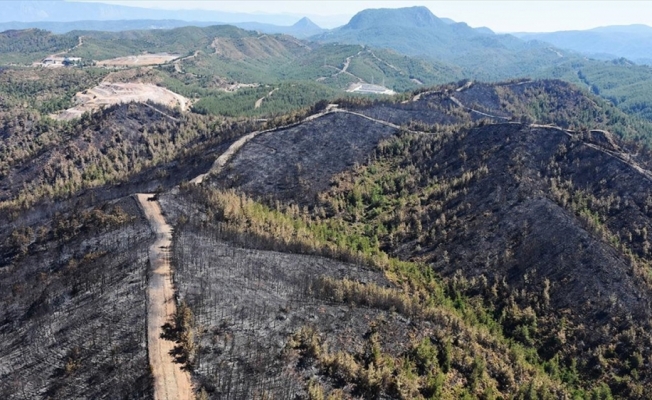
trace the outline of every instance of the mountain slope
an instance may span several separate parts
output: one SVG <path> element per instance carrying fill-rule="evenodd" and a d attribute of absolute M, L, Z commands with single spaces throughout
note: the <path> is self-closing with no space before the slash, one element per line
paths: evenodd
<path fill-rule="evenodd" d="M 606 99 L 624 111 L 652 121 L 652 68 L 644 65 L 636 65 L 624 58 L 611 61 L 579 60 L 565 63 L 539 73 L 534 77 L 548 77 L 566 80 Z"/>
<path fill-rule="evenodd" d="M 11 223 L 0 226 L 0 278 L 2 282 L 0 328 L 6 340 L 0 343 L 0 393 L 7 399 L 93 397 L 98 389 L 147 399 L 152 391 L 144 351 L 144 294 L 147 248 L 155 241 L 135 207 L 133 193 L 153 192 L 173 233 L 170 253 L 179 311 L 164 333 L 175 341 L 177 360 L 189 369 L 195 386 L 204 398 L 298 397 L 429 398 L 648 398 L 652 392 L 652 378 L 648 372 L 652 288 L 649 276 L 652 184 L 648 151 L 622 139 L 648 128 L 603 101 L 561 81 L 515 81 L 492 85 L 470 82 L 431 88 L 402 101 L 347 98 L 328 108 L 325 101 L 309 110 L 261 124 L 187 114 L 135 104 L 115 106 L 81 119 L 76 126 L 38 120 L 38 115 L 2 115 L 8 163 L 2 169 L 3 204 L 0 212 Z M 132 351 L 128 375 L 117 368 Z M 208 172 L 201 184 L 188 183 L 193 177 Z M 219 155 L 222 161 L 214 171 L 210 166 Z"/>
<path fill-rule="evenodd" d="M 70 37 L 55 35 L 43 30 L 37 29 L 29 29 L 25 30 L 9 30 L 0 33 L 0 52 L 3 56 L 5 63 L 29 63 L 51 54 L 63 51 L 72 48 L 77 44 L 74 37 Z"/>
<path fill-rule="evenodd" d="M 512 110 L 525 111 L 546 95 L 548 107 L 558 110 L 543 124 L 583 108 L 593 108 L 596 114 L 604 111 L 574 88 L 555 81 L 494 86 L 474 85 L 460 92 L 444 90 L 402 108 L 407 115 L 400 117 L 418 127 L 415 117 L 424 107 L 440 118 L 432 133 L 405 132 L 380 144 L 363 165 L 338 173 L 308 150 L 289 154 L 274 151 L 290 132 L 271 133 L 252 140 L 210 183 L 221 190 L 236 189 L 236 193 L 201 193 L 200 209 L 215 211 L 212 215 L 225 232 L 238 231 L 261 238 L 243 242 L 235 233 L 224 234 L 223 239 L 282 249 L 320 254 L 318 237 L 336 247 L 343 242 L 358 249 L 357 257 L 368 262 L 381 250 L 399 259 L 425 265 L 442 274 L 449 287 L 444 291 L 464 297 L 462 309 L 485 310 L 498 321 L 503 335 L 536 350 L 534 359 L 566 383 L 579 382 L 565 374 L 577 374 L 584 388 L 596 385 L 595 395 L 605 388 L 596 383 L 603 378 L 620 398 L 645 398 L 651 390 L 648 374 L 640 372 L 648 355 L 643 344 L 651 311 L 648 246 L 645 232 L 652 228 L 646 204 L 652 193 L 648 158 L 629 155 L 615 136 L 601 131 L 569 131 L 551 126 L 519 123 L 483 124 L 466 129 L 444 121 L 451 113 L 466 121 L 479 111 L 461 110 L 452 97 L 465 106 L 489 114 Z M 291 239 L 292 231 L 266 232 L 271 220 L 256 222 L 264 209 L 237 212 L 226 198 L 243 192 L 292 218 L 303 220 L 307 231 L 295 232 L 308 242 L 300 244 Z M 318 380 L 327 391 L 344 387 L 320 355 L 309 357 L 322 372 Z M 384 121 L 357 120 L 348 123 L 350 133 L 365 132 Z M 317 170 L 333 176 L 327 189 L 309 175 Z M 297 169 L 295 182 L 285 174 L 275 175 L 269 172 L 284 170 L 279 165 Z M 397 357 L 385 331 L 378 330 L 379 336 L 388 339 L 379 347 Z M 363 382 L 343 378 L 346 382 L 363 391 Z M 358 111 L 375 116 L 374 105 Z M 616 128 L 617 117 L 601 125 Z M 381 393 L 391 394 L 391 386 L 381 386 Z M 307 134 L 301 138 L 319 148 Z M 510 391 L 499 385 L 502 394 Z"/>
<path fill-rule="evenodd" d="M 534 43 L 526 43 L 512 36 L 491 34 L 476 30 L 463 23 L 447 23 L 434 16 L 425 6 L 397 9 L 372 9 L 361 11 L 352 18 L 348 24 L 312 38 L 318 41 L 363 44 L 376 47 L 393 49 L 404 54 L 448 62 L 465 68 L 466 73 L 479 79 L 498 79 L 524 75 L 538 69 L 543 65 L 555 65 L 564 55 L 554 53 L 545 46 Z"/>
<path fill-rule="evenodd" d="M 125 198 L 116 201 L 72 208 L 57 203 L 58 213 L 42 210 L 29 228 L 4 225 L 0 232 L 0 284 L 5 288 L 0 295 L 0 329 L 3 339 L 0 349 L 0 396 L 5 399 L 32 398 L 49 398 L 58 399 L 102 397 L 144 399 L 152 399 L 152 378 L 146 351 L 146 325 L 147 305 L 143 290 L 147 283 L 147 253 L 143 250 L 153 238 L 146 220 L 141 215 L 133 199 Z M 3 220 L 8 216 L 2 211 Z"/>

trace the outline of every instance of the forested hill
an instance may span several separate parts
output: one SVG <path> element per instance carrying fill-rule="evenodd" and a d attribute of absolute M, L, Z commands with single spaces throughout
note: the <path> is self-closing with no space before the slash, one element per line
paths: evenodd
<path fill-rule="evenodd" d="M 247 31 L 228 25 L 219 26 L 199 27 L 188 26 L 172 29 L 146 30 L 134 30 L 115 32 L 89 31 L 74 31 L 60 35 L 54 35 L 43 30 L 33 29 L 18 31 L 7 31 L 0 34 L 0 54 L 11 53 L 19 53 L 23 55 L 40 52 L 65 52 L 79 43 L 79 38 L 83 36 L 83 45 L 66 54 L 70 56 L 76 56 L 91 60 L 102 60 L 110 58 L 147 53 L 167 52 L 190 56 L 194 51 L 209 49 L 216 38 L 235 39 L 256 38 L 260 35 L 255 32 Z M 287 53 L 291 53 L 305 49 L 305 45 L 290 36 L 277 36 L 273 38 L 280 42 L 276 47 Z"/>
<path fill-rule="evenodd" d="M 229 26 L 190 27 L 116 32 L 75 31 L 62 35 L 54 35 L 42 30 L 8 31 L 0 33 L 0 63 L 29 65 L 53 54 L 82 58 L 82 65 L 87 69 L 93 62 L 146 53 L 171 53 L 180 57 L 173 63 L 159 66 L 141 79 L 142 73 L 131 74 L 132 78 L 152 81 L 189 98 L 199 98 L 195 111 L 216 114 L 221 110 L 227 115 L 267 115 L 271 112 L 289 110 L 319 100 L 313 96 L 298 96 L 296 101 L 287 96 L 268 97 L 272 100 L 283 99 L 284 106 L 273 106 L 273 101 L 263 101 L 263 108 L 253 108 L 257 101 L 276 89 L 283 90 L 296 84 L 300 93 L 315 93 L 318 98 L 332 98 L 334 93 L 360 83 L 381 83 L 398 92 L 465 78 L 491 80 L 520 77 L 559 78 L 574 83 L 607 99 L 625 111 L 650 119 L 652 84 L 652 69 L 623 60 L 607 61 L 592 60 L 537 42 L 525 42 L 514 37 L 471 28 L 465 24 L 441 20 L 424 8 L 364 10 L 343 27 L 312 38 L 321 42 L 303 41 L 287 35 L 266 35 Z M 235 93 L 225 93 L 223 89 L 238 88 L 240 83 L 249 88 Z M 354 45 L 336 44 L 331 41 L 358 43 Z M 409 57 L 396 51 L 418 56 Z M 304 21 L 299 27 L 311 25 Z"/>
<path fill-rule="evenodd" d="M 33 102 L 22 103 L 27 107 L 49 112 L 62 111 L 56 105 L 70 105 L 76 93 L 92 88 L 85 76 L 105 77 L 107 82 L 136 82 L 160 85 L 192 100 L 195 112 L 228 116 L 270 116 L 309 106 L 318 100 L 342 96 L 351 85 L 376 82 L 398 92 L 459 79 L 463 76 L 459 68 L 442 63 L 410 58 L 387 50 L 367 48 L 359 45 L 327 45 L 303 41 L 287 35 L 260 34 L 230 26 L 201 27 L 188 27 L 166 30 L 112 32 L 78 31 L 62 35 L 54 35 L 41 30 L 7 31 L 0 34 L 0 65 L 12 66 L 0 75 L 0 92 L 6 97 L 1 107 L 10 107 L 40 91 Z M 41 60 L 54 53 L 61 61 L 65 57 L 81 57 L 79 65 L 67 68 L 40 68 Z M 166 53 L 159 65 L 149 67 L 138 64 L 142 54 Z M 43 107 L 43 99 L 52 97 L 53 92 L 46 88 L 58 85 L 65 86 L 65 90 L 55 102 Z M 58 77 L 66 77 L 68 83 L 58 81 Z M 12 83 L 17 80 L 22 83 L 17 86 Z"/>
<path fill-rule="evenodd" d="M 652 67 L 645 65 L 637 65 L 624 58 L 608 61 L 589 60 L 585 59 L 567 63 L 543 72 L 534 76 L 563 79 L 585 89 L 606 99 L 624 111 L 652 121 Z"/>
<path fill-rule="evenodd" d="M 77 44 L 78 40 L 76 36 L 67 36 L 55 35 L 47 31 L 38 29 L 29 29 L 25 30 L 8 30 L 0 33 L 0 53 L 5 62 L 20 62 L 24 60 L 36 61 L 45 55 L 60 52 L 72 48 Z"/>

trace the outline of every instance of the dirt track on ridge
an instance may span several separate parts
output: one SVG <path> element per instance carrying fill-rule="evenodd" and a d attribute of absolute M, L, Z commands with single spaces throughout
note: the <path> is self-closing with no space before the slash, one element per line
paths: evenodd
<path fill-rule="evenodd" d="M 148 349 L 150 365 L 154 379 L 154 400 L 188 400 L 194 398 L 189 372 L 181 369 L 180 365 L 176 363 L 170 352 L 175 346 L 174 342 L 161 338 L 162 327 L 176 312 L 176 307 L 171 277 L 171 270 L 168 255 L 168 250 L 171 244 L 172 236 L 172 227 L 164 220 L 158 201 L 148 201 L 152 194 L 136 194 L 137 199 L 157 238 L 149 249 L 150 269 L 148 284 L 148 322 Z"/>

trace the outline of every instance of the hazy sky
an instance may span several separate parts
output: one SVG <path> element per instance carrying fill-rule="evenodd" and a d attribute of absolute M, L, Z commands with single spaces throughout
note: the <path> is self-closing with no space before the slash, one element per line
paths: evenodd
<path fill-rule="evenodd" d="M 358 11 L 368 8 L 395 8 L 422 5 L 427 6 L 437 17 L 447 17 L 461 22 L 465 22 L 474 27 L 485 26 L 499 32 L 513 32 L 522 31 L 539 32 L 565 30 L 586 29 L 609 25 L 645 24 L 652 26 L 652 1 L 207 1 L 154 1 L 128 0 L 90 0 L 117 4 L 153 8 L 178 9 L 182 8 L 195 9 L 207 9 L 233 12 L 306 15 L 314 19 L 316 23 L 328 28 L 344 24 Z"/>

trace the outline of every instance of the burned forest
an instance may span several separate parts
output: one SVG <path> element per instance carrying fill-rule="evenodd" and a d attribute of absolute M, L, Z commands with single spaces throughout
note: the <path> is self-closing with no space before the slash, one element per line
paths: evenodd
<path fill-rule="evenodd" d="M 637 139 L 650 125 L 571 85 L 557 80 L 522 80 L 491 84 L 468 81 L 422 89 L 391 98 L 348 97 L 321 102 L 301 110 L 264 119 L 221 117 L 184 112 L 153 103 L 112 105 L 72 123 L 27 116 L 21 123 L 3 114 L 0 196 L 0 397 L 8 399 L 151 398 L 244 399 L 456 399 L 649 398 L 652 394 L 650 318 L 652 314 L 651 248 L 652 176 L 649 149 Z M 153 342 L 165 349 L 153 355 Z"/>

